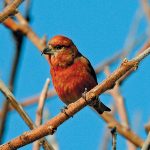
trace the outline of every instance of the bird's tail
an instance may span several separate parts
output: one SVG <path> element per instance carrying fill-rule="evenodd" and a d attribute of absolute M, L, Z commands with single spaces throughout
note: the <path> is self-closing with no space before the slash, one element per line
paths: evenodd
<path fill-rule="evenodd" d="M 111 111 L 111 109 L 105 105 L 100 101 L 97 99 L 95 99 L 95 101 L 94 99 L 90 105 L 93 109 L 94 107 L 94 111 L 95 110 L 100 114 L 101 114 L 105 111 Z"/>

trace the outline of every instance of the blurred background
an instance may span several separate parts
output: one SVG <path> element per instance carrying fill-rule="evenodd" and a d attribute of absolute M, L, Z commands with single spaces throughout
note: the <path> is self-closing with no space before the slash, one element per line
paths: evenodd
<path fill-rule="evenodd" d="M 55 35 L 61 34 L 71 38 L 82 54 L 88 58 L 93 66 L 95 68 L 119 54 L 122 55 L 118 57 L 108 66 L 111 72 L 116 69 L 125 57 L 129 59 L 133 58 L 149 39 L 149 17 L 146 11 L 145 4 L 150 9 L 148 5 L 148 1 L 144 0 L 133 1 L 127 0 L 122 1 L 118 0 L 113 1 L 97 0 L 68 1 L 68 0 L 59 1 L 55 0 L 47 1 L 28 1 L 23 2 L 18 9 L 24 16 L 27 15 L 27 19 L 29 19 L 29 24 L 33 31 L 42 39 L 45 35 L 49 39 Z M 20 48 L 20 53 L 14 84 L 13 92 L 17 100 L 21 103 L 41 93 L 46 78 L 50 77 L 49 71 L 50 69 L 48 63 L 34 44 L 27 38 L 14 33 L 9 29 L 2 24 L 0 26 L 0 78 L 9 86 L 13 60 L 15 56 L 17 43 L 14 37 L 19 37 L 21 45 Z M 54 136 L 49 136 L 47 137 L 50 142 L 55 145 L 55 149 L 66 150 L 74 150 L 78 149 L 83 150 L 96 150 L 111 149 L 111 138 L 110 129 L 107 129 L 107 124 L 94 112 L 90 108 L 86 107 L 75 115 L 75 116 L 64 123 L 58 128 Z M 149 92 L 150 78 L 150 70 L 149 68 L 150 60 L 149 56 L 140 63 L 138 70 L 126 78 L 120 87 L 120 93 L 124 100 L 130 127 L 133 131 L 143 139 L 147 137 L 144 126 L 149 122 L 150 110 L 150 96 Z M 18 136 L 29 129 L 17 112 L 13 110 L 7 114 L 3 136 L 1 140 L 1 144 L 6 142 Z M 53 117 L 59 113 L 64 104 L 59 99 L 56 95 L 47 99 L 44 108 L 44 116 L 43 122 Z M 130 149 L 125 138 L 118 134 L 117 135 L 117 149 Z M 34 122 L 37 107 L 37 103 L 24 107 L 25 110 Z M 112 108 L 114 105 L 114 99 L 110 94 L 106 93 L 100 96 L 101 100 L 106 104 Z M 106 76 L 102 69 L 97 75 L 99 84 Z M 2 110 L 5 98 L 0 92 L 0 110 Z M 30 144 L 19 149 L 23 150 L 32 149 L 32 144 Z M 0 0 L 0 9 L 2 12 L 4 1 Z M 120 118 L 117 112 L 115 113 L 115 117 L 120 123 Z M 53 89 L 52 81 L 51 83 L 49 89 Z M 105 137 L 110 137 L 107 143 Z M 12 18 L 17 22 L 16 17 Z M 122 53 L 124 51 L 127 53 Z"/>

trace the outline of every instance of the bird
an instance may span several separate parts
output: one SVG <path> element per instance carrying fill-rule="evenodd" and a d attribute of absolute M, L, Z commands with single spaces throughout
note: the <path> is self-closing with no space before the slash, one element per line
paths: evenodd
<path fill-rule="evenodd" d="M 78 49 L 71 39 L 65 36 L 61 35 L 56 35 L 49 40 L 47 45 L 42 52 L 42 54 L 48 55 L 48 62 L 50 65 L 50 72 L 52 79 L 53 84 L 56 91 L 60 99 L 67 105 L 68 105 L 76 101 L 81 97 L 82 97 L 84 92 L 90 90 L 98 84 L 95 71 L 94 70 L 89 60 L 78 51 Z M 89 107 L 90 106 L 100 114 L 101 114 L 105 111 L 111 111 L 111 109 L 105 105 L 100 101 L 98 97 L 97 96 L 93 102 L 93 103 L 89 104 Z"/>

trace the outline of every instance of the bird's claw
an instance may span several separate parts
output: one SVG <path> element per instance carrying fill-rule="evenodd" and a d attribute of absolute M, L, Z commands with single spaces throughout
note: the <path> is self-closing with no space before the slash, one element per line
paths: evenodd
<path fill-rule="evenodd" d="M 84 89 L 86 90 L 82 93 L 82 97 L 86 102 L 87 103 L 88 103 L 86 99 L 87 88 Z"/>

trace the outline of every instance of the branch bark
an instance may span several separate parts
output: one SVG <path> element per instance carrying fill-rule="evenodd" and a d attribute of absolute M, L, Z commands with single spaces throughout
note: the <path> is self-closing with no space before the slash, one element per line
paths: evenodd
<path fill-rule="evenodd" d="M 4 8 L 3 12 L 0 13 L 0 23 L 1 23 L 10 16 L 11 16 L 17 13 L 16 8 L 24 1 L 22 0 L 14 0 L 13 2 Z"/>
<path fill-rule="evenodd" d="M 39 38 L 36 34 L 31 28 L 28 24 L 26 20 L 24 19 L 22 15 L 18 13 L 17 15 L 21 24 L 17 24 L 13 19 L 9 18 L 4 21 L 3 24 L 10 29 L 14 31 L 19 31 L 21 32 L 30 39 L 33 44 L 41 51 L 46 47 L 46 43 L 44 43 L 42 39 Z M 47 60 L 49 58 L 45 55 L 44 55 Z"/>
<path fill-rule="evenodd" d="M 145 14 L 148 21 L 149 24 L 150 22 L 150 7 L 148 1 L 149 0 L 141 0 L 141 3 Z"/>

